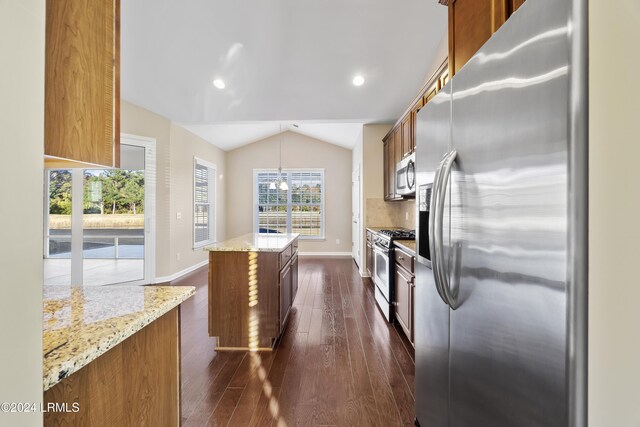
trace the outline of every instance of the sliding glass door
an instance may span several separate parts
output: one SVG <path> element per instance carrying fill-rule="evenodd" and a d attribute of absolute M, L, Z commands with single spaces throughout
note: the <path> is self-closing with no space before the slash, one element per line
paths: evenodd
<path fill-rule="evenodd" d="M 46 176 L 49 196 L 45 227 L 45 285 L 73 285 L 96 286 L 129 282 L 144 283 L 151 279 L 145 274 L 146 220 L 146 205 L 149 198 L 146 192 L 146 147 L 122 144 L 121 149 L 121 169 L 84 169 L 48 170 Z"/>

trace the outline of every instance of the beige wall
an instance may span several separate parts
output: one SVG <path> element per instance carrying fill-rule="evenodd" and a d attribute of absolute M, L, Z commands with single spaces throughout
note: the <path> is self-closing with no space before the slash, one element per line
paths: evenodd
<path fill-rule="evenodd" d="M 448 29 L 445 29 L 435 53 L 432 62 L 428 68 L 424 78 L 423 85 L 426 84 L 446 58 L 448 58 Z"/>
<path fill-rule="evenodd" d="M 156 139 L 156 252 L 156 277 L 166 276 L 172 273 L 171 268 L 170 247 L 166 243 L 170 238 L 170 122 L 165 118 L 128 102 L 121 101 L 121 131 L 124 133 Z"/>
<path fill-rule="evenodd" d="M 170 175 L 171 194 L 170 203 L 170 244 L 171 271 L 175 273 L 207 260 L 208 253 L 200 249 L 193 249 L 193 172 L 194 156 L 216 165 L 217 170 L 215 194 L 216 218 L 216 237 L 218 241 L 224 240 L 226 235 L 225 182 L 225 152 L 176 124 L 171 124 L 171 141 L 170 156 L 171 160 Z M 177 213 L 181 213 L 181 219 L 177 219 Z M 176 253 L 180 253 L 180 260 L 177 259 Z"/>
<path fill-rule="evenodd" d="M 363 129 L 361 129 L 352 152 L 352 213 L 358 212 L 358 224 L 355 228 L 352 223 L 352 230 L 353 256 L 359 268 L 361 275 L 366 271 L 365 267 L 366 259 L 366 237 L 364 229 L 365 204 L 363 195 L 364 189 L 363 172 L 363 136 Z M 358 191 L 353 191 L 353 179 L 356 173 L 358 174 L 357 181 Z"/>
<path fill-rule="evenodd" d="M 0 147 L 0 157 L 4 159 L 0 187 L 4 202 L 0 204 L 0 218 L 11 220 L 9 226 L 2 227 L 0 237 L 3 242 L 11 242 L 0 249 L 0 270 L 2 274 L 0 305 L 0 402 L 25 402 L 38 403 L 42 401 L 42 331 L 43 237 L 44 76 L 45 0 L 23 0 L 19 1 L 0 1 L 0 51 L 2 55 L 0 70 L 0 128 L 2 132 Z M 36 426 L 42 424 L 42 413 L 21 414 L 0 412 L 0 426 Z"/>
<path fill-rule="evenodd" d="M 285 132 L 282 145 L 282 168 L 325 168 L 325 241 L 302 240 L 300 244 L 300 252 L 351 253 L 351 177 L 352 155 L 351 151 L 323 141 L 291 132 Z M 278 168 L 280 134 L 237 149 L 227 152 L 227 195 L 226 199 L 227 211 L 227 236 L 232 237 L 253 231 L 253 169 Z M 340 239 L 340 243 L 336 244 L 336 239 Z"/>
<path fill-rule="evenodd" d="M 640 3 L 636 0 L 622 0 L 614 4 L 601 0 L 589 0 L 590 73 L 589 96 L 590 121 L 589 130 L 589 186 L 589 426 L 594 427 L 640 427 L 640 275 L 638 268 L 640 233 L 639 213 L 640 205 L 640 92 L 638 40 L 640 40 Z"/>
<path fill-rule="evenodd" d="M 121 132 L 139 136 L 155 138 L 157 149 L 156 231 L 156 277 L 165 277 L 177 273 L 207 259 L 203 250 L 193 250 L 193 235 L 192 231 L 193 217 L 192 195 L 193 191 L 193 157 L 197 156 L 218 166 L 218 179 L 216 203 L 217 226 L 217 235 L 219 239 L 225 237 L 225 189 L 220 177 L 224 175 L 224 152 L 165 118 L 133 104 L 123 101 L 121 107 Z M 177 212 L 181 212 L 181 220 L 176 217 Z M 179 252 L 180 260 L 176 259 Z"/>
<path fill-rule="evenodd" d="M 364 181 L 364 191 L 363 195 L 365 200 L 371 198 L 378 198 L 382 199 L 384 197 L 383 154 L 383 147 L 382 140 L 392 127 L 391 125 L 369 125 L 363 125 L 363 161 L 365 166 L 363 175 Z"/>

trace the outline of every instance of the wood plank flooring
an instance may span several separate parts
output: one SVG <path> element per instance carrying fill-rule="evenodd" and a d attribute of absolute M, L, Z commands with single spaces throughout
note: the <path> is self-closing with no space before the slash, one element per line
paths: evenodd
<path fill-rule="evenodd" d="M 372 281 L 360 277 L 352 260 L 344 258 L 300 258 L 299 289 L 286 330 L 274 352 L 214 352 L 215 338 L 209 338 L 207 331 L 207 266 L 171 284 L 197 286 L 197 294 L 182 305 L 181 339 L 182 355 L 182 421 L 184 426 L 414 426 L 414 358 L 413 349 L 400 329 L 387 323 L 375 305 Z"/>

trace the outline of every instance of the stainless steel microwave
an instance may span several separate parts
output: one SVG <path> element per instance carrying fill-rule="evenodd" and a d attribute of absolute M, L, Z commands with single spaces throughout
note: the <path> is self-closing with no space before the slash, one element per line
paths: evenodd
<path fill-rule="evenodd" d="M 415 152 L 405 158 L 396 165 L 396 194 L 404 196 L 415 196 L 415 156 Z"/>

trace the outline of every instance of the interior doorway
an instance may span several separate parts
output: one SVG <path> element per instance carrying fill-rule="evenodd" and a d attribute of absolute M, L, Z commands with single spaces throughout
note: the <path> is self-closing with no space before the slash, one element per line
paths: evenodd
<path fill-rule="evenodd" d="M 131 284 L 144 284 L 153 283 L 155 276 L 155 226 L 154 222 L 156 167 L 155 140 L 129 135 L 121 135 L 121 169 L 46 169 L 45 174 L 45 208 L 44 259 L 45 285 L 99 286 L 124 283 Z"/>

